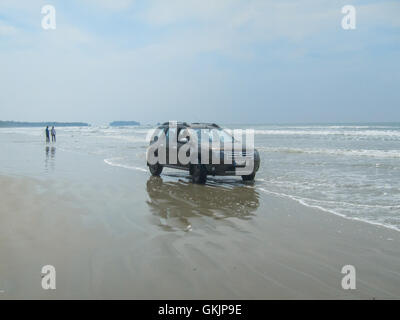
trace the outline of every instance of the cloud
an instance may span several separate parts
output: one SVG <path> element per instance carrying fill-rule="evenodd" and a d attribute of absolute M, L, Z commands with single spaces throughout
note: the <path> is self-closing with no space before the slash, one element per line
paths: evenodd
<path fill-rule="evenodd" d="M 283 121 L 289 116 L 294 119 L 313 115 L 318 103 L 336 110 L 335 101 L 340 100 L 337 88 L 354 93 L 354 97 L 372 104 L 361 84 L 368 88 L 377 87 L 374 97 L 386 101 L 385 105 L 390 106 L 399 101 L 399 95 L 391 89 L 399 78 L 398 62 L 386 58 L 396 47 L 395 39 L 380 31 L 369 33 L 381 25 L 393 32 L 399 23 L 398 4 L 393 2 L 378 2 L 365 5 L 356 0 L 357 16 L 357 30 L 349 33 L 341 29 L 341 6 L 348 1 L 228 0 L 209 1 L 203 0 L 161 0 L 141 1 L 137 0 L 97 1 L 93 0 L 62 2 L 54 0 L 57 13 L 57 30 L 45 31 L 40 28 L 40 6 L 44 1 L 17 1 L 3 0 L 0 4 L 3 19 L 0 23 L 0 37 L 8 40 L 0 42 L 0 87 L 0 102 L 4 118 L 22 120 L 47 118 L 63 120 L 106 120 L 120 118 L 138 118 L 151 121 L 155 114 L 162 120 L 169 117 L 176 118 L 183 114 L 189 118 L 200 121 L 203 114 L 222 118 L 229 112 L 232 121 L 252 121 L 249 115 L 244 114 L 243 104 L 251 115 L 270 116 Z M 373 54 L 384 59 L 371 59 Z M 387 85 L 379 87 L 382 81 L 387 81 Z M 368 46 L 380 49 L 368 51 Z M 345 106 L 350 109 L 355 110 L 350 104 Z M 190 109 L 202 110 L 201 114 Z M 378 70 L 381 75 L 374 78 Z"/>
<path fill-rule="evenodd" d="M 17 29 L 13 26 L 7 24 L 1 21 L 0 22 L 0 36 L 11 36 L 16 35 L 17 31 Z"/>
<path fill-rule="evenodd" d="M 227 0 L 211 1 L 193 0 L 189 1 L 179 0 L 172 0 L 168 1 L 158 0 L 150 0 L 147 5 L 147 9 L 144 10 L 142 16 L 147 23 L 163 26 L 188 21 L 202 21 L 204 22 L 218 19 L 232 12 L 233 8 L 239 8 L 243 5 L 241 0 Z"/>
<path fill-rule="evenodd" d="M 339 5 L 326 0 L 317 2 L 309 0 L 298 1 L 232 0 L 209 1 L 193 0 L 189 1 L 179 0 L 164 1 L 160 0 L 153 0 L 148 2 L 148 6 L 135 15 L 136 19 L 163 33 L 163 37 L 156 43 L 163 48 L 162 52 L 171 53 L 181 57 L 181 53 L 193 55 L 210 52 L 217 53 L 232 57 L 252 57 L 252 48 L 256 45 L 268 44 L 282 39 L 301 46 L 303 40 L 333 29 L 339 30 L 340 26 L 341 14 Z"/>
<path fill-rule="evenodd" d="M 386 1 L 388 2 L 372 3 L 364 4 L 356 7 L 359 20 L 360 26 L 364 27 L 375 26 L 390 26 L 400 28 L 400 2 L 396 1 Z"/>
<path fill-rule="evenodd" d="M 116 10 L 116 11 L 125 9 L 130 7 L 135 1 L 136 0 L 84 0 L 90 5 L 96 7 L 101 7 L 99 8 L 105 9 Z"/>

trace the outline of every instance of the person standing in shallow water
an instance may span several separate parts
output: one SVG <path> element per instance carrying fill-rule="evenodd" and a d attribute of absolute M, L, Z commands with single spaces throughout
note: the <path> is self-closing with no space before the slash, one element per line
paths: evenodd
<path fill-rule="evenodd" d="M 56 142 L 56 132 L 54 126 L 53 126 L 51 130 L 52 142 Z"/>
<path fill-rule="evenodd" d="M 49 127 L 47 126 L 45 131 L 46 137 L 46 142 L 49 143 L 50 141 L 50 136 Z"/>

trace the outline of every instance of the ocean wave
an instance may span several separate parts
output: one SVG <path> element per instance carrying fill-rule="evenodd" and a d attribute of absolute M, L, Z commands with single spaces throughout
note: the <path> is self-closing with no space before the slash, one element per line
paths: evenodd
<path fill-rule="evenodd" d="M 118 160 L 123 160 L 123 158 L 112 158 L 110 159 L 104 159 L 104 162 L 109 165 L 115 167 L 119 167 L 131 170 L 134 170 L 143 172 L 147 172 L 147 170 L 146 169 L 141 167 L 131 166 L 126 164 L 118 163 Z"/>
<path fill-rule="evenodd" d="M 9 134 L 22 134 L 30 136 L 44 136 L 44 129 L 40 128 L 0 128 L 0 133 Z"/>
<path fill-rule="evenodd" d="M 383 137 L 400 138 L 400 131 L 394 130 L 344 130 L 346 131 L 340 130 L 285 130 L 275 129 L 277 130 L 271 129 L 257 129 L 253 131 L 257 135 L 296 135 L 300 136 L 305 135 L 313 135 L 326 136 L 330 135 L 343 136 L 369 137 Z"/>
<path fill-rule="evenodd" d="M 368 130 L 381 129 L 392 130 L 400 127 L 398 125 L 394 126 L 388 126 L 390 125 L 384 126 L 385 125 L 380 126 L 376 125 L 297 125 L 299 126 L 293 125 L 280 125 L 282 126 L 276 125 L 278 126 L 268 126 L 269 128 L 274 129 L 280 129 L 284 128 L 287 129 L 312 130 L 320 129 L 324 130 L 329 129 L 343 129 L 350 130 L 359 129 Z"/>
<path fill-rule="evenodd" d="M 295 196 L 290 196 L 286 194 L 282 193 L 276 193 L 278 194 L 290 197 L 301 199 L 304 201 L 313 202 L 320 204 L 329 206 L 342 207 L 348 208 L 363 209 L 400 209 L 400 205 L 389 205 L 371 204 L 351 203 L 351 202 L 332 200 L 320 200 L 309 198 L 302 196 L 303 197 Z M 272 191 L 267 191 L 273 193 L 275 193 Z"/>
<path fill-rule="evenodd" d="M 400 227 L 382 222 L 370 219 L 355 217 L 351 217 L 339 212 L 340 208 L 334 209 L 325 207 L 323 203 L 324 201 L 299 197 L 283 193 L 271 191 L 261 187 L 257 188 L 257 189 L 265 193 L 273 195 L 280 197 L 288 198 L 297 202 L 303 205 L 311 208 L 315 208 L 321 210 L 325 212 L 331 213 L 346 219 L 358 221 L 380 226 L 393 230 L 400 231 Z"/>
<path fill-rule="evenodd" d="M 382 150 L 360 149 L 312 149 L 290 148 L 284 148 L 262 147 L 256 148 L 261 151 L 272 152 L 286 153 L 321 154 L 333 155 L 354 156 L 361 156 L 379 158 L 400 158 L 400 150 Z"/>
<path fill-rule="evenodd" d="M 140 143 L 146 142 L 146 138 L 145 137 L 133 136 L 113 135 L 106 135 L 102 136 L 98 135 L 97 138 L 102 138 L 119 140 L 129 142 L 142 142 Z"/>

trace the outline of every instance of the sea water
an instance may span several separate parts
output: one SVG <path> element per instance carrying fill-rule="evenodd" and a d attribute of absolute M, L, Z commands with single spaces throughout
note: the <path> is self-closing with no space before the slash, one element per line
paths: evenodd
<path fill-rule="evenodd" d="M 261 165 L 256 177 L 255 187 L 258 191 L 294 200 L 306 206 L 316 207 L 331 213 L 400 230 L 400 124 L 389 124 L 347 124 L 277 125 L 227 125 L 228 128 L 254 129 L 256 147 L 261 155 Z M 0 159 L 1 173 L 41 176 L 52 175 L 66 175 L 79 172 L 80 168 L 71 168 L 63 172 L 57 171 L 57 151 L 72 155 L 89 156 L 100 162 L 126 170 L 134 170 L 142 172 L 144 177 L 149 175 L 146 165 L 146 135 L 152 127 L 148 126 L 128 127 L 93 126 L 74 128 L 57 128 L 57 143 L 48 145 L 44 143 L 44 128 L 0 128 L 0 139 L 3 151 Z M 242 183 L 240 179 L 221 177 L 210 182 L 216 186 Z M 187 177 L 187 173 L 176 170 L 176 177 Z M 68 167 L 68 162 L 63 167 Z"/>

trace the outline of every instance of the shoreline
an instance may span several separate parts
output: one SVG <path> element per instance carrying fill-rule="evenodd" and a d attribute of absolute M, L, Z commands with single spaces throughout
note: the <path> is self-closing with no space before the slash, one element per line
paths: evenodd
<path fill-rule="evenodd" d="M 336 216 L 350 221 L 354 221 L 364 223 L 375 226 L 384 228 L 395 231 L 400 232 L 400 229 L 394 226 L 389 225 L 382 223 L 372 221 L 355 217 L 349 217 L 343 214 L 341 214 L 333 210 L 327 209 L 317 205 L 310 205 L 306 203 L 301 199 L 297 199 L 297 198 L 293 196 L 275 192 L 267 190 L 264 188 L 260 188 L 260 190 L 268 194 L 281 198 L 290 199 L 288 200 L 296 202 L 307 208 L 310 208 L 317 209 L 326 213 L 332 214 Z"/>

